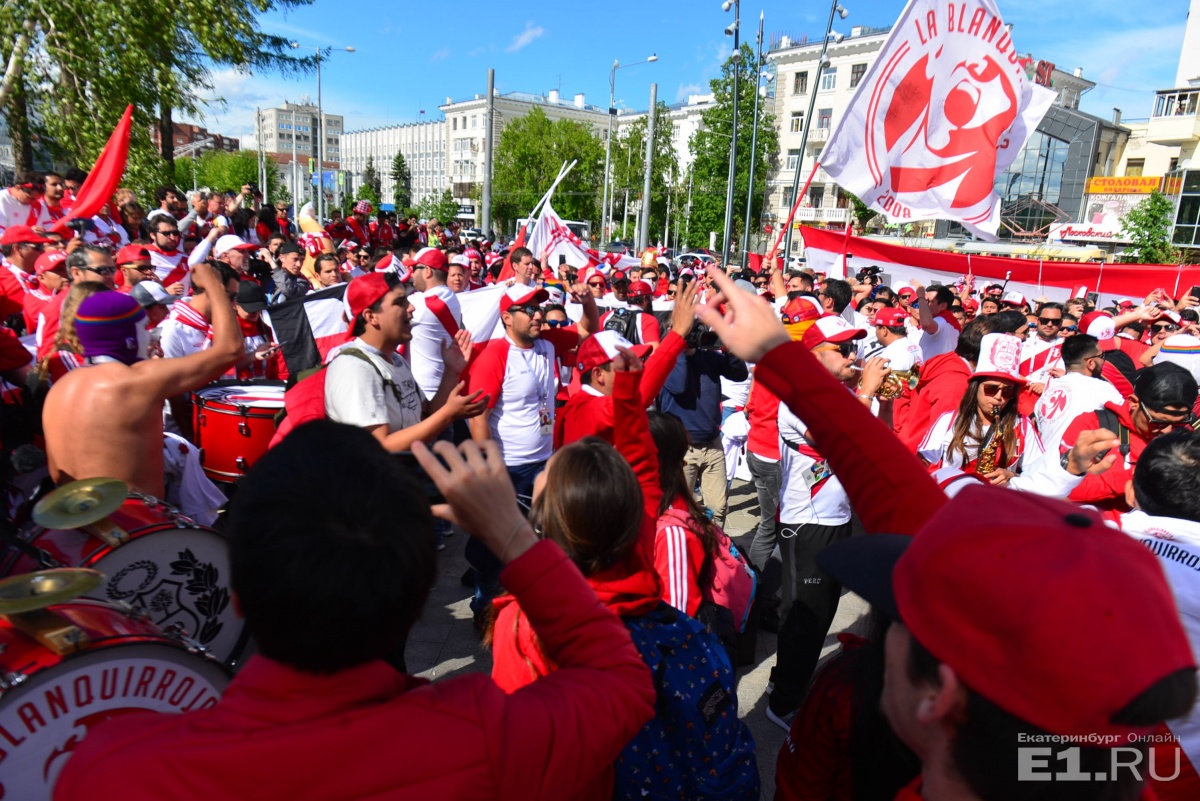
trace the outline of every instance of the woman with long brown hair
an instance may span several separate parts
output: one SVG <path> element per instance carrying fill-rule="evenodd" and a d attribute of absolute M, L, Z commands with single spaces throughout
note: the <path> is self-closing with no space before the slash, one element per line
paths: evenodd
<path fill-rule="evenodd" d="M 1018 410 L 1018 393 L 1027 381 L 1018 372 L 1020 341 L 1016 336 L 1004 333 L 986 334 L 981 341 L 979 361 L 957 410 L 942 414 L 926 434 L 917 452 L 933 469 L 952 468 L 977 475 L 995 485 L 1006 486 L 1027 462 L 1031 464 L 1042 455 L 1042 444 L 1033 425 Z"/>

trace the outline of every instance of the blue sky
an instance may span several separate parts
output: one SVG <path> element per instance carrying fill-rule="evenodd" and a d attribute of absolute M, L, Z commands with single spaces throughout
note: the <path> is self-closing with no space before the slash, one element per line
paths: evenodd
<path fill-rule="evenodd" d="M 334 53 L 322 70 L 325 109 L 344 116 L 347 131 L 415 121 L 424 108 L 425 119 L 438 118 L 438 107 L 448 96 L 458 100 L 486 91 L 487 68 L 495 68 L 498 91 L 542 92 L 558 88 L 565 97 L 584 92 L 589 103 L 605 106 L 612 60 L 631 63 L 656 53 L 659 61 L 618 71 L 617 104 L 639 109 L 647 106 L 650 82 L 658 82 L 658 97 L 670 103 L 704 91 L 731 50 L 733 38 L 723 35 L 734 14 L 722 11 L 719 0 L 612 0 L 596 4 L 534 0 L 519 3 L 463 1 L 439 8 L 371 0 L 352 3 L 317 0 L 308 8 L 262 16 L 262 28 L 306 45 L 354 46 L 356 53 Z M 1100 84 L 1083 98 L 1082 109 L 1106 118 L 1119 106 L 1127 119 L 1149 117 L 1154 90 L 1172 87 L 1188 11 L 1187 0 L 1166 0 L 1146 6 L 1132 0 L 1094 0 L 1086 4 L 1052 0 L 999 0 L 1002 16 L 1013 25 L 1017 48 L 1069 70 L 1081 66 L 1085 77 Z M 315 77 L 287 81 L 275 75 L 245 75 L 226 70 L 214 73 L 212 98 L 202 123 L 215 132 L 252 139 L 254 109 L 317 94 Z M 824 3 L 743 0 L 742 36 L 753 41 L 759 10 L 765 13 L 765 34 L 818 35 L 829 11 Z M 851 13 L 834 28 L 848 34 L 852 25 L 881 26 L 893 23 L 903 7 L 901 0 L 842 0 Z"/>

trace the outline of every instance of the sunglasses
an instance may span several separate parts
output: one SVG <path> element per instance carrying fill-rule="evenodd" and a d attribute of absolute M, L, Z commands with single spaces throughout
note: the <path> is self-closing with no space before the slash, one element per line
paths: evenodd
<path fill-rule="evenodd" d="M 1038 320 L 1039 323 L 1045 325 L 1051 325 L 1061 327 L 1063 323 L 1062 318 L 1049 318 L 1039 317 Z"/>
<path fill-rule="evenodd" d="M 139 273 L 150 273 L 154 271 L 153 265 L 146 265 L 128 264 L 123 266 L 125 266 Z"/>
<path fill-rule="evenodd" d="M 1158 324 L 1151 326 L 1151 332 L 1154 333 L 1174 332 L 1179 330 L 1179 326 L 1175 324 Z"/>
<path fill-rule="evenodd" d="M 548 327 L 553 329 L 554 328 L 566 327 L 570 324 L 570 320 L 544 320 L 543 324 Z"/>
<path fill-rule="evenodd" d="M 159 231 L 155 231 L 156 235 L 167 237 L 179 237 L 181 234 L 179 230 L 173 229 L 174 230 Z"/>
<path fill-rule="evenodd" d="M 541 306 L 530 304 L 528 305 L 514 305 L 509 308 L 510 312 L 521 312 L 531 317 L 541 311 Z"/>
<path fill-rule="evenodd" d="M 816 350 L 836 350 L 842 356 L 847 358 L 856 352 L 856 346 L 851 342 L 844 342 L 840 343 L 826 343 L 813 349 Z"/>
<path fill-rule="evenodd" d="M 1015 393 L 1015 386 L 1009 383 L 997 382 L 986 382 L 981 385 L 982 390 L 987 397 L 1009 398 Z"/>
<path fill-rule="evenodd" d="M 588 281 L 588 285 L 594 287 L 605 287 L 607 283 L 601 282 Z"/>
<path fill-rule="evenodd" d="M 1183 419 L 1173 420 L 1168 420 L 1156 418 L 1148 407 L 1144 405 L 1140 407 L 1147 420 L 1149 430 L 1160 431 L 1175 426 L 1191 425 L 1195 419 L 1191 413 L 1177 413 Z M 1163 414 L 1173 414 L 1168 411 Z"/>
<path fill-rule="evenodd" d="M 1062 328 L 1063 332 L 1071 333 L 1079 331 L 1077 326 L 1066 326 Z"/>
<path fill-rule="evenodd" d="M 84 270 L 95 273 L 104 277 L 110 277 L 116 274 L 116 268 L 111 266 L 105 266 L 103 267 L 88 267 Z"/>
<path fill-rule="evenodd" d="M 767 286 L 768 282 L 764 280 L 758 281 L 753 282 L 754 287 L 763 288 Z"/>
<path fill-rule="evenodd" d="M 1030 321 L 1027 325 L 1028 328 L 1035 328 L 1038 322 Z"/>

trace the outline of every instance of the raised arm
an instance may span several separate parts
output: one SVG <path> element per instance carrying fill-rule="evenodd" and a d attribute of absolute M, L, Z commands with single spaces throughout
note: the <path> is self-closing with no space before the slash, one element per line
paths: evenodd
<path fill-rule="evenodd" d="M 638 375 L 642 370 L 642 363 L 632 351 L 622 348 L 620 353 L 613 361 L 615 380 L 613 396 L 614 426 L 614 445 L 632 468 L 641 486 L 646 514 L 650 520 L 656 519 L 662 496 L 659 474 L 657 449 L 651 436 L 646 406 L 641 400 Z"/>
<path fill-rule="evenodd" d="M 867 531 L 913 534 L 947 499 L 926 472 L 925 468 L 882 422 L 856 401 L 801 343 L 793 342 L 767 301 L 738 289 L 716 269 L 708 272 L 723 292 L 700 311 L 701 319 L 718 333 L 726 347 L 745 361 L 756 362 L 755 378 L 807 425 L 809 433 L 845 488 Z M 724 317 L 716 310 L 723 300 L 729 307 Z"/>
<path fill-rule="evenodd" d="M 175 358 L 152 359 L 136 363 L 133 367 L 139 378 L 137 385 L 157 397 L 164 398 L 175 396 L 201 387 L 222 375 L 239 361 L 244 352 L 243 337 L 225 287 L 218 272 L 206 263 L 200 263 L 193 268 L 193 284 L 209 295 L 213 330 L 211 347 L 188 355 Z"/>
<path fill-rule="evenodd" d="M 676 303 L 672 310 L 672 326 L 648 358 L 641 376 L 640 393 L 643 408 L 649 407 L 659 395 L 685 347 L 684 339 L 693 326 L 695 319 L 697 288 L 695 282 L 687 283 L 680 281 L 677 285 Z"/>

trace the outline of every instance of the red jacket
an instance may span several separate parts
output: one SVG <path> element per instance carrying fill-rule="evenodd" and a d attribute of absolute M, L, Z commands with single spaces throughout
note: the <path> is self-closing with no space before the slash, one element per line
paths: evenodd
<path fill-rule="evenodd" d="M 655 693 L 650 676 L 622 623 L 602 607 L 577 570 L 555 544 L 544 540 L 507 567 L 501 578 L 520 601 L 558 671 L 517 692 L 506 695 L 484 674 L 472 674 L 432 684 L 397 672 L 382 662 L 370 662 L 331 676 L 309 675 L 256 655 L 234 679 L 217 707 L 184 715 L 129 714 L 103 723 L 77 748 L 57 782 L 56 800 L 118 798 L 126 800 L 252 798 L 262 801 L 306 798 L 317 799 L 559 799 L 579 790 L 615 760 L 624 746 L 654 714 Z"/>
<path fill-rule="evenodd" d="M 748 451 L 759 457 L 777 461 L 781 458 L 778 427 L 779 398 L 755 380 L 752 384 L 745 408 L 749 429 L 746 445 Z"/>
<path fill-rule="evenodd" d="M 555 450 L 588 436 L 598 436 L 613 444 L 614 405 L 612 397 L 597 396 L 582 390 L 570 396 L 566 404 L 558 411 L 555 423 L 554 444 Z M 685 346 L 684 340 L 675 332 L 669 332 L 646 361 L 638 386 L 642 409 L 650 406 L 658 396 Z"/>
<path fill-rule="evenodd" d="M 915 396 L 909 404 L 903 419 L 896 418 L 893 423 L 897 436 L 911 450 L 915 451 L 929 429 L 942 413 L 957 410 L 964 394 L 972 372 L 971 368 L 963 358 L 952 351 L 927 360 L 923 365 Z"/>
<path fill-rule="evenodd" d="M 1126 458 L 1120 459 L 1108 470 L 1098 475 L 1088 474 L 1069 496 L 1069 500 L 1093 505 L 1108 518 L 1131 510 L 1125 500 L 1125 487 L 1132 479 L 1135 466 L 1148 441 L 1133 426 L 1128 401 L 1121 405 L 1107 403 L 1104 407 L 1115 413 L 1121 425 L 1129 429 L 1129 452 Z M 1059 452 L 1066 452 L 1074 445 L 1080 433 L 1101 428 L 1098 415 L 1095 411 L 1079 415 L 1070 423 L 1063 436 Z"/>
<path fill-rule="evenodd" d="M 692 617 L 696 616 L 703 598 L 700 577 L 707 555 L 703 544 L 695 531 L 686 506 L 679 500 L 670 509 L 658 518 L 656 525 L 656 536 L 654 550 L 654 566 L 663 586 L 663 599 L 666 603 Z"/>

